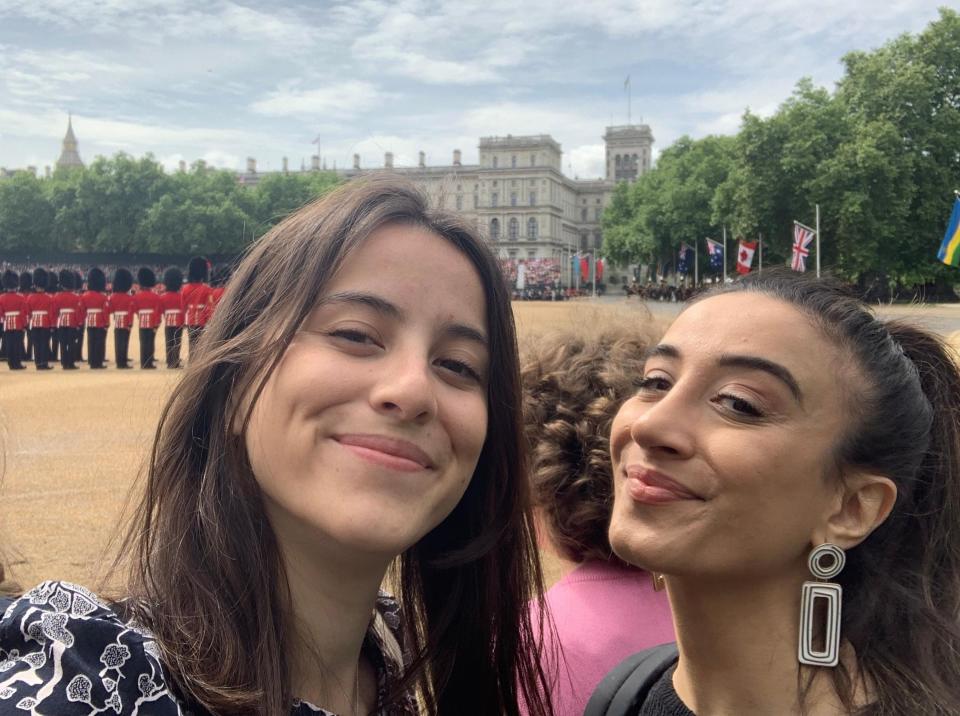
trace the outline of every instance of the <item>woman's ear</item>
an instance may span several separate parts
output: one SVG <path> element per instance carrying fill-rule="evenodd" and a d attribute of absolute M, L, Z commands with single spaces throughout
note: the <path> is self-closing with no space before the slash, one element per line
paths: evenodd
<path fill-rule="evenodd" d="M 814 536 L 813 544 L 832 543 L 846 550 L 857 546 L 887 519 L 896 501 L 898 492 L 896 484 L 889 477 L 867 473 L 855 473 L 843 476 L 843 486 L 838 492 L 832 511 Z"/>

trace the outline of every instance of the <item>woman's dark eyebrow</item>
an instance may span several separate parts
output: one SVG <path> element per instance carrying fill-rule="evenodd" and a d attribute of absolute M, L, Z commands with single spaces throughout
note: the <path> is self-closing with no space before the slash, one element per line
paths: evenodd
<path fill-rule="evenodd" d="M 403 321 L 404 313 L 398 306 L 379 296 L 370 293 L 351 291 L 345 291 L 324 296 L 317 304 L 321 306 L 346 303 L 359 304 L 370 308 L 386 316 Z M 462 323 L 452 323 L 444 327 L 444 332 L 452 337 L 466 339 L 480 344 L 485 347 L 489 346 L 485 334 L 473 327 Z"/>
<path fill-rule="evenodd" d="M 716 364 L 722 367 L 739 367 L 766 372 L 775 377 L 785 384 L 798 403 L 802 403 L 802 393 L 796 380 L 790 371 L 783 366 L 770 360 L 754 356 L 730 354 L 725 354 L 720 357 Z M 675 346 L 668 344 L 658 344 L 647 351 L 644 358 L 646 360 L 655 357 L 662 357 L 676 359 L 681 359 L 681 353 Z"/>
<path fill-rule="evenodd" d="M 738 367 L 762 371 L 774 376 L 786 385 L 798 403 L 802 403 L 802 394 L 798 383 L 789 370 L 783 366 L 770 360 L 755 356 L 726 354 L 721 356 L 717 362 L 722 367 Z"/>

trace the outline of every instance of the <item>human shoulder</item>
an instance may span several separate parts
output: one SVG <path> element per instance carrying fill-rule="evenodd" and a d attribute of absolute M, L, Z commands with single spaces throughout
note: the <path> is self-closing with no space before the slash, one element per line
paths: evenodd
<path fill-rule="evenodd" d="M 125 621 L 110 604 L 85 588 L 65 582 L 47 581 L 7 603 L 0 622 L 0 713 L 15 713 L 21 710 L 52 714 L 75 713 L 80 704 L 87 704 L 92 712 L 107 711 L 117 714 L 187 715 L 186 711 L 168 687 L 157 644 L 150 633 L 133 622 Z"/>

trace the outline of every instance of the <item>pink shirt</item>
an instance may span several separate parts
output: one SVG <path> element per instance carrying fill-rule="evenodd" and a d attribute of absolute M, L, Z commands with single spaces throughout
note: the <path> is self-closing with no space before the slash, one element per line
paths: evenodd
<path fill-rule="evenodd" d="M 594 689 L 607 673 L 626 657 L 643 649 L 676 640 L 666 591 L 655 592 L 649 572 L 600 561 L 591 561 L 582 564 L 555 584 L 544 596 L 547 608 L 552 616 L 562 653 L 556 647 L 556 641 L 547 632 L 544 653 L 545 671 L 553 686 L 551 692 L 556 716 L 581 716 Z M 537 608 L 531 605 L 534 626 L 538 627 Z"/>

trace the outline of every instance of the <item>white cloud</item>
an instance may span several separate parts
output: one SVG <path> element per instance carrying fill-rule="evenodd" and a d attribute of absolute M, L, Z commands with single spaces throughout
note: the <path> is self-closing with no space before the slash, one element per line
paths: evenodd
<path fill-rule="evenodd" d="M 357 80 L 348 80 L 310 89 L 301 89 L 292 85 L 283 86 L 251 104 L 250 109 L 255 113 L 268 116 L 285 117 L 291 116 L 322 120 L 326 117 L 331 116 L 342 118 L 351 117 L 382 106 L 385 101 L 395 99 L 396 94 L 381 92 L 373 83 Z"/>

